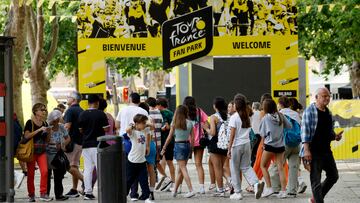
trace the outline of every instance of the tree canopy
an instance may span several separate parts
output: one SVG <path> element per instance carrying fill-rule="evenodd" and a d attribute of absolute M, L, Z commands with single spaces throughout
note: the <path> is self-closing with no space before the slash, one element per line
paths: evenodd
<path fill-rule="evenodd" d="M 312 56 L 319 61 L 325 61 L 326 66 L 320 74 L 327 76 L 331 73 L 339 74 L 340 71 L 343 65 L 351 66 L 354 61 L 360 61 L 360 10 L 357 6 L 360 4 L 360 0 L 337 0 L 333 1 L 325 0 L 303 0 L 305 1 L 300 1 L 299 6 L 300 9 L 298 21 L 299 31 L 299 47 L 301 54 L 305 56 L 308 60 Z M 323 5 L 323 6 L 320 12 L 318 5 Z M 309 6 L 311 6 L 309 11 L 305 8 Z M 334 6 L 330 4 L 335 4 Z"/>
<path fill-rule="evenodd" d="M 145 68 L 147 72 L 148 71 L 152 71 L 161 70 L 163 66 L 162 67 L 163 64 L 162 59 L 158 57 L 149 57 L 143 58 L 139 57 L 123 58 L 117 58 L 113 57 L 115 58 L 107 58 L 106 61 L 107 65 L 109 65 L 111 69 L 117 70 L 120 73 L 125 77 L 134 76 L 140 76 L 140 68 Z"/>

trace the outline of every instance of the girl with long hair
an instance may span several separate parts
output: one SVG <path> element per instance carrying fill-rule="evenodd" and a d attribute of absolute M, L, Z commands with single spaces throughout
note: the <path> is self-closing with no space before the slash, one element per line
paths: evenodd
<path fill-rule="evenodd" d="M 175 137 L 174 158 L 176 159 L 178 166 L 178 174 L 175 182 L 175 186 L 173 192 L 173 197 L 176 197 L 179 186 L 184 178 L 189 190 L 190 191 L 183 196 L 189 199 L 195 195 L 193 189 L 188 171 L 186 166 L 189 158 L 193 149 L 194 141 L 193 122 L 187 119 L 188 115 L 188 110 L 186 106 L 180 105 L 176 109 L 173 121 L 171 125 L 170 132 L 164 145 L 161 154 L 164 155 L 166 150 L 173 150 L 167 148 L 173 137 Z"/>
<path fill-rule="evenodd" d="M 204 111 L 201 108 L 197 107 L 196 102 L 194 98 L 190 96 L 187 96 L 184 100 L 183 105 L 187 107 L 189 111 L 188 117 L 190 120 L 195 122 L 194 129 L 193 127 L 194 139 L 194 154 L 196 170 L 197 170 L 200 187 L 199 193 L 201 194 L 205 194 L 204 180 L 205 178 L 202 162 L 204 151 L 204 147 L 200 145 L 200 140 L 204 135 L 203 126 L 207 123 L 208 117 Z"/>
<path fill-rule="evenodd" d="M 277 166 L 279 174 L 281 185 L 281 190 L 278 195 L 279 198 L 286 198 L 286 180 L 284 168 L 284 157 L 285 149 L 283 129 L 286 128 L 292 128 L 291 124 L 282 114 L 278 112 L 276 104 L 274 100 L 270 99 L 266 99 L 263 103 L 263 108 L 265 114 L 261 122 L 260 127 L 260 134 L 264 140 L 264 149 L 261 160 L 261 169 L 266 183 L 266 187 L 263 193 L 263 197 L 267 197 L 273 194 L 274 192 L 271 185 L 270 177 L 269 173 L 267 169 L 268 164 L 272 157 L 275 156 L 275 162 Z"/>
<path fill-rule="evenodd" d="M 210 126 L 205 125 L 205 129 L 210 137 L 210 144 L 208 148 L 210 154 L 209 167 L 214 169 L 215 178 L 218 186 L 215 196 L 219 196 L 224 197 L 225 195 L 225 189 L 223 183 L 223 177 L 224 171 L 223 167 L 224 167 L 227 155 L 227 145 L 229 144 L 228 139 L 223 143 L 226 147 L 218 147 L 219 137 L 219 132 L 222 125 L 225 131 L 225 137 L 228 136 L 227 127 L 228 118 L 227 109 L 227 104 L 222 96 L 215 98 L 213 103 L 213 107 L 215 111 L 215 114 L 211 115 L 210 120 Z"/>
<path fill-rule="evenodd" d="M 241 171 L 244 176 L 247 180 L 250 185 L 254 187 L 255 196 L 256 200 L 260 198 L 264 187 L 264 183 L 260 182 L 251 166 L 251 149 L 249 135 L 251 130 L 251 126 L 247 102 L 245 96 L 241 94 L 237 94 L 234 98 L 235 107 L 237 112 L 231 116 L 229 124 L 230 128 L 230 141 L 229 146 L 228 155 L 230 159 L 230 164 L 232 183 L 235 193 L 230 196 L 230 199 L 237 200 L 242 200 L 241 187 L 241 179 L 239 171 Z"/>

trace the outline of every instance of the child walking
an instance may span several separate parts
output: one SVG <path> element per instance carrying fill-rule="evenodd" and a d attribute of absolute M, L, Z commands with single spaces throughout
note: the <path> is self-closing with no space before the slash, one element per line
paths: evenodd
<path fill-rule="evenodd" d="M 265 115 L 262 120 L 260 124 L 260 134 L 264 139 L 264 149 L 261 160 L 261 169 L 266 183 L 266 187 L 262 195 L 264 197 L 268 197 L 274 193 L 271 183 L 269 173 L 267 169 L 268 162 L 270 161 L 273 156 L 275 156 L 275 161 L 278 169 L 281 185 L 281 190 L 278 195 L 279 198 L 286 198 L 286 179 L 283 165 L 285 161 L 284 160 L 285 147 L 283 129 L 286 128 L 292 128 L 291 124 L 282 114 L 278 112 L 276 104 L 274 100 L 270 99 L 266 99 L 263 104 Z"/>
<path fill-rule="evenodd" d="M 150 132 L 147 127 L 146 123 L 148 119 L 147 116 L 140 114 L 135 115 L 133 120 L 135 124 L 130 124 L 126 131 L 131 141 L 132 145 L 131 149 L 128 155 L 127 170 L 127 195 L 129 192 L 131 187 L 137 179 L 139 182 L 142 190 L 142 194 L 139 199 L 141 200 L 145 200 L 145 203 L 154 203 L 150 199 L 150 192 L 148 180 L 148 175 L 145 155 L 149 155 L 150 151 Z"/>
<path fill-rule="evenodd" d="M 173 197 L 176 197 L 179 186 L 184 178 L 188 188 L 189 192 L 184 195 L 184 197 L 189 198 L 195 196 L 192 186 L 188 171 L 186 166 L 189 158 L 192 152 L 194 141 L 193 122 L 187 119 L 188 115 L 188 111 L 187 106 L 181 105 L 176 108 L 173 122 L 172 122 L 169 135 L 165 143 L 161 153 L 165 154 L 166 149 L 174 136 L 175 138 L 174 157 L 178 164 L 178 174 L 175 183 L 175 187 L 173 193 Z M 167 150 L 172 150 L 171 148 Z"/>
<path fill-rule="evenodd" d="M 234 98 L 235 107 L 237 112 L 233 114 L 230 118 L 229 124 L 230 128 L 230 141 L 229 146 L 228 155 L 230 159 L 230 165 L 232 182 L 234 189 L 235 193 L 230 196 L 230 199 L 235 200 L 241 200 L 243 197 L 241 191 L 241 179 L 239 171 L 241 171 L 244 176 L 248 182 L 254 189 L 256 199 L 260 199 L 264 187 L 264 183 L 259 181 L 251 165 L 251 151 L 249 135 L 251 128 L 250 119 L 247 108 L 247 101 L 246 97 L 238 93 Z"/>

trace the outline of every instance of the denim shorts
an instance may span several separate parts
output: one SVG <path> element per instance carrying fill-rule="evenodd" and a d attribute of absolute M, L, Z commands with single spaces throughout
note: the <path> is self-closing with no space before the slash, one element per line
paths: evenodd
<path fill-rule="evenodd" d="M 155 141 L 151 140 L 153 141 L 150 141 L 150 151 L 149 155 L 145 157 L 148 164 L 155 165 L 156 157 L 156 146 Z"/>
<path fill-rule="evenodd" d="M 174 152 L 174 156 L 175 160 L 188 160 L 191 152 L 190 151 L 190 143 L 175 143 Z"/>

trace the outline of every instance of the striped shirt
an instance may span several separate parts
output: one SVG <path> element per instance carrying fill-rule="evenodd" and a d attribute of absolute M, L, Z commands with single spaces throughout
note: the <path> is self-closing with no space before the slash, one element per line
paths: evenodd
<path fill-rule="evenodd" d="M 152 138 L 155 140 L 157 148 L 160 149 L 161 145 L 161 131 L 163 120 L 162 114 L 161 114 L 160 110 L 154 109 L 156 110 L 150 110 L 149 112 L 149 116 L 152 120 L 154 123 L 154 128 L 155 128 L 154 132 L 155 136 Z"/>

